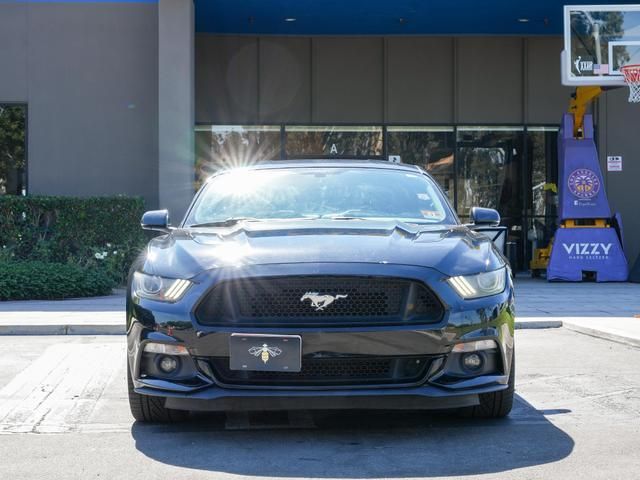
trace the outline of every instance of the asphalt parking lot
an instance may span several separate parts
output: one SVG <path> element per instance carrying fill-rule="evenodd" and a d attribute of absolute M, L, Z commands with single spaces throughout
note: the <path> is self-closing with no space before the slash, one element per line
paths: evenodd
<path fill-rule="evenodd" d="M 124 379 L 124 336 L 0 337 L 0 452 L 0 479 L 104 478 L 127 479 L 143 476 L 147 478 L 449 478 L 568 479 L 573 478 L 632 479 L 640 472 L 640 349 L 602 340 L 563 329 L 517 331 L 517 402 L 510 418 L 500 421 L 470 421 L 442 414 L 373 412 L 313 413 L 218 416 L 199 415 L 182 425 L 142 425 L 132 422 L 128 409 Z"/>

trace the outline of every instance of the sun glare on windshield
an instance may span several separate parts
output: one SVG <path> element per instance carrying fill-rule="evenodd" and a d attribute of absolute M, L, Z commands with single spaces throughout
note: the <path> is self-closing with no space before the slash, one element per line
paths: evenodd
<path fill-rule="evenodd" d="M 366 220 L 395 220 L 426 224 L 454 224 L 456 221 L 444 195 L 427 175 L 400 170 L 377 168 L 321 167 L 290 168 L 239 169 L 216 176 L 209 181 L 193 209 L 186 224 L 195 225 L 220 222 L 231 219 L 272 220 L 303 219 Z"/>
<path fill-rule="evenodd" d="M 239 169 L 223 175 L 214 179 L 216 191 L 221 195 L 229 195 L 241 197 L 246 197 L 260 194 L 261 190 L 284 174 L 284 172 L 273 171 L 268 175 L 254 175 L 255 172 Z"/>

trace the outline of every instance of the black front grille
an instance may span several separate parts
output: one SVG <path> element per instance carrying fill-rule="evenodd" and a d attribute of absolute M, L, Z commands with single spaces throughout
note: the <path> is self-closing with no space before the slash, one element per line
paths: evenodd
<path fill-rule="evenodd" d="M 302 279 L 287 277 L 273 279 L 263 282 L 253 280 L 237 282 L 235 294 L 237 296 L 241 315 L 254 318 L 275 317 L 316 317 L 339 316 L 376 316 L 397 315 L 401 310 L 402 306 L 404 282 L 385 279 L 365 280 L 354 278 L 316 277 Z M 313 297 L 320 298 L 331 294 L 336 298 L 324 308 L 312 306 Z M 317 294 L 308 296 L 306 300 L 300 300 L 309 292 Z"/>
<path fill-rule="evenodd" d="M 435 296 L 424 284 L 410 280 L 381 277 L 323 276 L 291 276 L 287 277 L 258 277 L 223 281 L 207 294 L 196 310 L 196 316 L 199 322 L 206 325 L 272 326 L 293 325 L 337 325 L 431 323 L 441 320 L 443 308 Z"/>
<path fill-rule="evenodd" d="M 213 357 L 209 360 L 216 377 L 221 383 L 233 385 L 278 386 L 329 386 L 352 385 L 408 384 L 415 383 L 424 378 L 432 359 L 427 356 L 402 356 L 400 357 L 348 357 L 302 358 L 302 368 L 300 372 L 272 372 L 233 370 L 229 370 L 229 361 L 227 357 Z"/>

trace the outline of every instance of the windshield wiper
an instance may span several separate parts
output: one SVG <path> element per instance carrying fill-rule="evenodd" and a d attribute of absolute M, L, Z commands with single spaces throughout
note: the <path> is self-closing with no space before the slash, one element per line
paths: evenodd
<path fill-rule="evenodd" d="M 209 227 L 225 227 L 232 226 L 240 222 L 247 221 L 260 221 L 259 219 L 251 217 L 245 217 L 239 216 L 237 217 L 230 217 L 226 219 L 222 220 L 202 223 L 194 224 L 189 225 L 188 228 Z"/>
<path fill-rule="evenodd" d="M 320 218 L 326 219 L 339 220 L 363 220 L 367 218 L 360 216 L 354 214 L 362 212 L 362 209 L 350 209 L 340 212 L 330 213 L 322 215 Z"/>
<path fill-rule="evenodd" d="M 320 218 L 334 220 L 365 220 L 368 218 L 355 216 L 341 215 L 324 215 Z"/>

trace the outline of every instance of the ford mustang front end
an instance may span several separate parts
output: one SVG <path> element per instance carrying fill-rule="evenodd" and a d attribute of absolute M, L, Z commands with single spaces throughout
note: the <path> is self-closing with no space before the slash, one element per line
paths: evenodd
<path fill-rule="evenodd" d="M 142 421 L 170 421 L 182 418 L 187 411 L 360 408 L 405 409 L 457 409 L 473 416 L 498 417 L 508 414 L 513 399 L 514 359 L 514 297 L 509 266 L 490 240 L 471 226 L 461 225 L 436 183 L 419 168 L 378 162 L 315 162 L 270 163 L 223 172 L 213 177 L 201 188 L 180 227 L 169 228 L 165 211 L 148 212 L 143 219 L 143 227 L 162 231 L 131 270 L 127 302 L 129 398 L 135 419 Z M 480 209 L 476 227 L 486 218 L 495 224 L 497 213 Z"/>

